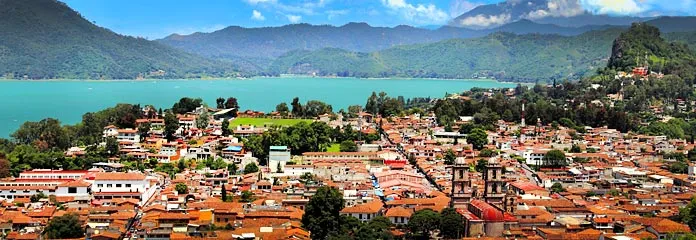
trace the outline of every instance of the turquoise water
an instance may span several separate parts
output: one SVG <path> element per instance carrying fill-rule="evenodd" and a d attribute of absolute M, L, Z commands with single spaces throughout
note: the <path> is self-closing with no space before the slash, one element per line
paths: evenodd
<path fill-rule="evenodd" d="M 211 106 L 215 106 L 215 100 L 219 97 L 237 97 L 242 109 L 254 109 L 268 112 L 274 110 L 276 105 L 281 102 L 290 103 L 293 97 L 300 97 L 302 104 L 308 100 L 319 100 L 332 104 L 335 111 L 354 104 L 364 105 L 372 91 L 386 91 L 390 96 L 419 97 L 443 97 L 446 92 L 453 93 L 476 87 L 514 87 L 516 84 L 482 80 L 391 79 L 320 78 L 302 77 L 280 77 L 278 78 L 257 78 L 238 80 L 155 80 L 133 81 L 129 80 L 109 81 L 90 81 L 76 80 L 54 81 L 0 81 L 0 137 L 7 137 L 26 121 L 36 121 L 49 117 L 56 118 L 67 124 L 73 124 L 80 121 L 82 114 L 100 110 L 118 103 L 151 104 L 159 108 L 169 108 L 182 97 L 200 97 Z"/>

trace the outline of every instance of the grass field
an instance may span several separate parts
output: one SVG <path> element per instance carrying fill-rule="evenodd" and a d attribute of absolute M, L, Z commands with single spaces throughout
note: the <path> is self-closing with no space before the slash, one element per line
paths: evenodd
<path fill-rule="evenodd" d="M 328 152 L 340 152 L 340 144 L 336 143 L 332 144 L 325 150 Z"/>
<path fill-rule="evenodd" d="M 237 118 L 230 122 L 230 127 L 235 127 L 241 125 L 253 125 L 259 127 L 277 125 L 285 126 L 289 126 L 294 125 L 300 122 L 306 122 L 310 124 L 311 120 L 305 119 L 282 119 L 260 118 Z"/>

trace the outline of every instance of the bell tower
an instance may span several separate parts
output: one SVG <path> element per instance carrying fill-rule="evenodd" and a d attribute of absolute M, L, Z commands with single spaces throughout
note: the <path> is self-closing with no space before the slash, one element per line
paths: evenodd
<path fill-rule="evenodd" d="M 489 203 L 498 207 L 503 208 L 505 195 L 504 188 L 504 182 L 502 178 L 503 173 L 501 164 L 497 160 L 495 157 L 489 159 L 483 173 L 483 178 L 485 182 L 485 186 L 483 196 L 484 200 Z"/>
<path fill-rule="evenodd" d="M 459 158 L 455 162 L 455 163 L 452 167 L 452 185 L 451 202 L 451 206 L 455 208 L 466 208 L 468 204 L 472 198 L 472 194 L 471 181 L 469 177 L 469 166 L 465 163 L 463 159 Z"/>

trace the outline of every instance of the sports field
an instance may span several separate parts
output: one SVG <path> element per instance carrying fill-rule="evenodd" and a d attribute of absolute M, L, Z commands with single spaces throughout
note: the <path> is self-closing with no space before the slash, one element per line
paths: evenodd
<path fill-rule="evenodd" d="M 253 125 L 259 127 L 277 125 L 285 126 L 289 126 L 294 125 L 300 122 L 305 122 L 309 123 L 312 121 L 308 119 L 283 119 L 261 118 L 236 118 L 230 122 L 230 127 L 235 127 L 239 125 Z"/>

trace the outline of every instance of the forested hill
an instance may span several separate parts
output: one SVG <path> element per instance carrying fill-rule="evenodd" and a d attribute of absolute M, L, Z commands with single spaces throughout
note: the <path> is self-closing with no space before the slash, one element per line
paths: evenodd
<path fill-rule="evenodd" d="M 651 67 L 651 71 L 660 72 L 677 75 L 683 78 L 692 79 L 696 74 L 696 53 L 683 42 L 693 41 L 693 34 L 679 34 L 667 35 L 671 37 L 677 37 L 678 42 L 669 42 L 663 39 L 659 29 L 650 25 L 641 23 L 634 23 L 628 31 L 621 33 L 619 37 L 613 42 L 611 56 L 608 63 L 608 67 L 617 70 L 630 71 L 633 67 L 642 66 L 646 63 Z"/>
<path fill-rule="evenodd" d="M 7 78 L 21 78 L 26 77 L 34 79 L 70 78 L 109 79 L 133 79 L 142 74 L 146 77 L 148 73 L 163 70 L 167 78 L 214 75 L 215 76 L 232 76 L 236 74 L 231 64 L 222 64 L 151 41 L 119 35 L 107 29 L 95 26 L 63 3 L 53 0 L 0 0 L 0 59 L 0 76 Z"/>
<path fill-rule="evenodd" d="M 588 32 L 574 37 L 568 37 L 556 35 L 495 33 L 482 38 L 466 39 L 455 39 L 429 44 L 421 44 L 397 47 L 372 53 L 359 53 L 336 49 L 324 49 L 316 51 L 295 51 L 281 57 L 274 62 L 269 71 L 276 73 L 310 74 L 367 77 L 388 77 L 395 76 L 453 78 L 492 77 L 502 80 L 535 82 L 553 79 L 576 79 L 595 72 L 597 67 L 604 67 L 610 52 L 612 42 L 623 29 L 607 29 L 605 30 Z"/>

